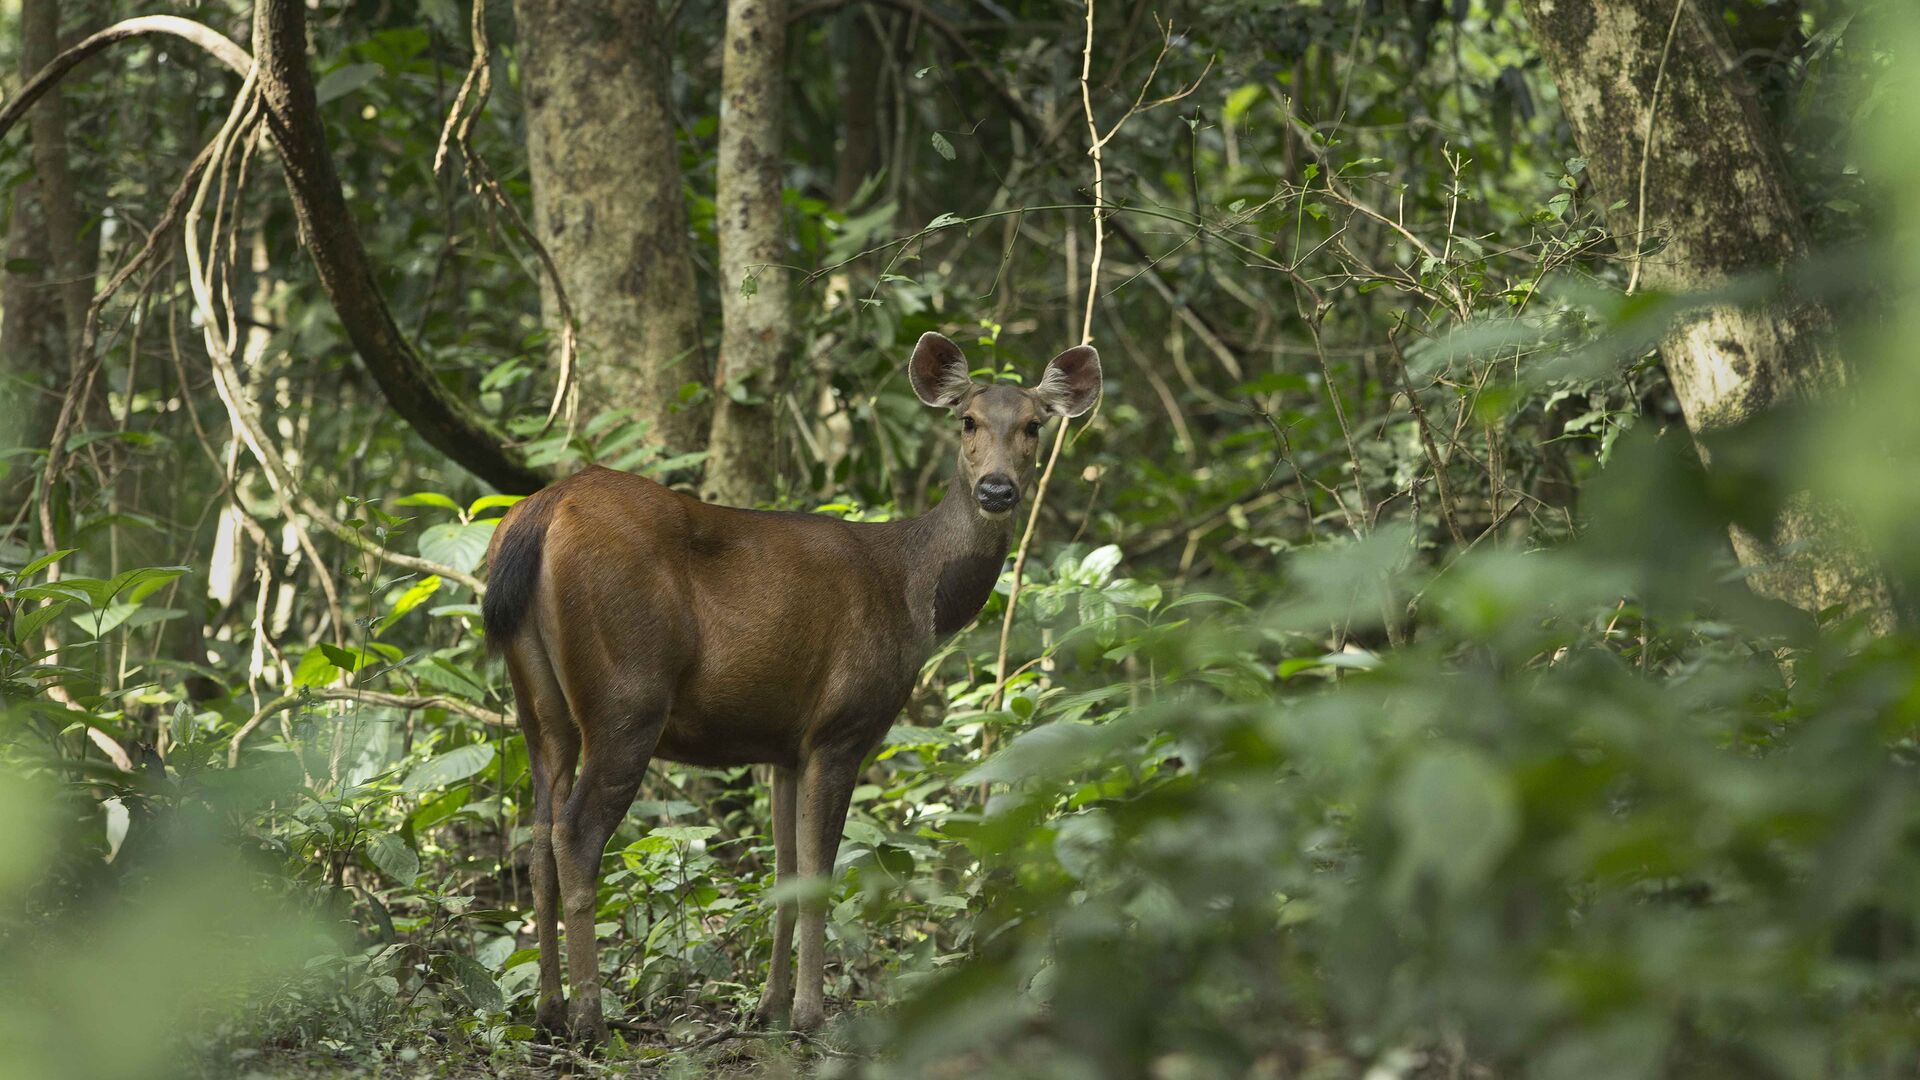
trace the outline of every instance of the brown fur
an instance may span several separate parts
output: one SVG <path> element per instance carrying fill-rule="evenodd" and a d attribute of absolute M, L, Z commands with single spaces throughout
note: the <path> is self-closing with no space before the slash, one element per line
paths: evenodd
<path fill-rule="evenodd" d="M 492 643 L 505 653 L 530 754 L 536 800 L 532 866 L 540 950 L 540 1022 L 557 1029 L 563 1016 L 557 926 L 561 909 L 568 927 L 592 927 L 601 854 L 654 756 L 698 765 L 774 765 L 774 830 L 778 875 L 830 876 L 858 767 L 890 727 L 937 642 L 970 622 L 992 591 L 1009 545 L 1013 514 L 984 510 L 997 485 L 1012 484 L 1016 499 L 1032 479 L 1040 424 L 1047 415 L 1077 415 L 1098 395 L 1099 366 L 1090 349 L 1071 350 L 1049 367 L 1050 392 L 971 384 L 957 346 L 930 334 L 917 347 L 911 371 L 923 397 L 960 415 L 963 431 L 956 474 L 940 506 L 915 520 L 853 524 L 821 515 L 756 511 L 711 505 L 636 476 L 594 466 L 547 488 L 510 509 L 494 537 L 486 621 L 509 637 Z M 774 968 L 760 1012 L 768 1020 L 792 1010 L 794 1027 L 816 1027 L 822 1016 L 823 907 L 788 903 L 777 911 Z M 575 1034 L 592 1040 L 603 1036 L 596 945 L 590 932 L 572 934 L 568 953 Z M 800 978 L 795 986 L 788 952 L 798 914 Z"/>

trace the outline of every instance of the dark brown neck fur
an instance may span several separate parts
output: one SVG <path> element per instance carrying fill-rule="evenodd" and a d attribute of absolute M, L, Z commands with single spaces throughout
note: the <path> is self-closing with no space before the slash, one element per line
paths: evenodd
<path fill-rule="evenodd" d="M 981 515 L 970 492 L 957 475 L 949 484 L 944 501 L 923 515 L 894 525 L 889 531 L 895 556 L 902 562 L 907 602 L 915 612 L 931 611 L 933 634 L 942 640 L 966 626 L 981 610 L 999 578 L 1010 543 L 1014 514 L 995 520 Z"/>

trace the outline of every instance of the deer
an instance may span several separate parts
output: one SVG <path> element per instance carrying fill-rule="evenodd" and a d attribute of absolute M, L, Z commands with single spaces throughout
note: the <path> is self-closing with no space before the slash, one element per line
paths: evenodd
<path fill-rule="evenodd" d="M 907 364 L 908 383 L 924 405 L 948 410 L 960 429 L 956 466 L 940 503 L 911 519 L 865 523 L 812 513 L 744 509 L 710 504 L 637 475 L 592 465 L 511 506 L 491 539 L 482 620 L 489 647 L 503 655 L 528 752 L 534 799 L 530 862 L 538 956 L 537 1022 L 544 1031 L 593 1045 L 606 1040 L 595 919 L 603 853 L 655 758 L 706 767 L 770 766 L 775 881 L 813 880 L 819 888 L 791 890 L 776 905 L 770 971 L 752 1021 L 806 1033 L 824 1022 L 825 887 L 831 880 L 857 775 L 908 701 L 922 668 L 940 644 L 974 621 L 1001 576 L 1011 541 L 1013 512 L 1033 482 L 1043 426 L 1085 414 L 1102 392 L 1098 352 L 1085 344 L 1059 353 L 1032 386 L 975 382 L 961 348 L 936 332 L 920 337 Z M 563 989 L 559 929 L 564 918 L 570 1008 Z"/>

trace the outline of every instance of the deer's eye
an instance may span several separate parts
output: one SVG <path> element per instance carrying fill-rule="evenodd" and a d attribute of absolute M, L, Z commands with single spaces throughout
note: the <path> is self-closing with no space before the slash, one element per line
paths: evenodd
<path fill-rule="evenodd" d="M 1026 430 L 1026 434 L 1030 437 L 1038 437 L 1042 426 L 1039 421 L 1033 421 L 1028 423 Z"/>
<path fill-rule="evenodd" d="M 977 424 L 974 418 L 969 415 L 963 418 L 963 431 L 969 434 L 973 433 L 977 428 Z"/>

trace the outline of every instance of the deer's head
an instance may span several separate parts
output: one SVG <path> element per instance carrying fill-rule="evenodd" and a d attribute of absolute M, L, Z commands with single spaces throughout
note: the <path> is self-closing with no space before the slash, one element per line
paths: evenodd
<path fill-rule="evenodd" d="M 1102 376 L 1097 352 L 1089 345 L 1068 349 L 1050 361 L 1039 380 L 1029 388 L 1005 383 L 981 384 L 972 380 L 966 358 L 958 346 L 940 334 L 930 332 L 920 337 L 909 364 L 909 377 L 916 394 L 928 406 L 950 409 L 960 427 L 959 480 L 972 495 L 977 512 L 989 518 L 1004 518 L 1013 511 L 1035 476 L 1041 432 L 1049 419 L 1077 417 L 1090 409 L 1100 395 Z"/>

